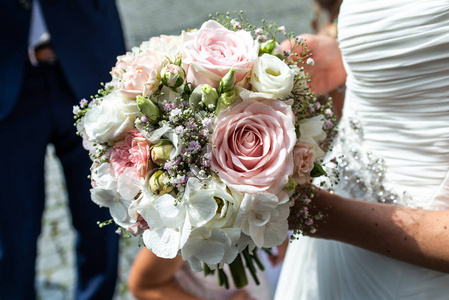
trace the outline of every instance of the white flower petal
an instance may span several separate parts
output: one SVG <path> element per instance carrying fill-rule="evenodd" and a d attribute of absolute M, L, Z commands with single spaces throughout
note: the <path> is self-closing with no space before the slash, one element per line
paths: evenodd
<path fill-rule="evenodd" d="M 93 202 L 101 206 L 108 207 L 111 215 L 117 223 L 118 222 L 124 221 L 128 218 L 127 209 L 124 204 L 120 202 L 121 199 L 119 194 L 112 191 L 99 188 L 94 188 L 90 190 L 91 192 L 91 198 Z"/>
<path fill-rule="evenodd" d="M 196 257 L 192 257 L 188 259 L 189 264 L 191 268 L 194 272 L 199 272 L 203 271 L 203 265 L 201 261 Z"/>
<path fill-rule="evenodd" d="M 129 200 L 133 200 L 137 194 L 141 191 L 141 185 L 138 177 L 136 172 L 135 172 L 133 168 L 126 168 L 123 173 L 119 176 L 117 183 L 118 190 L 121 196 L 125 199 Z"/>
<path fill-rule="evenodd" d="M 161 218 L 166 226 L 173 228 L 180 227 L 184 222 L 186 212 L 186 208 L 183 203 L 179 203 L 175 206 L 176 200 L 172 195 L 166 194 L 157 198 L 155 202 L 154 201 L 154 206 L 161 216 Z"/>
<path fill-rule="evenodd" d="M 180 234 L 179 230 L 175 229 L 167 228 L 160 228 L 162 229 L 150 230 L 146 230 L 143 234 L 143 240 L 148 249 L 150 249 L 153 253 L 159 257 L 164 258 L 173 258 L 177 255 L 180 248 Z"/>
<path fill-rule="evenodd" d="M 188 198 L 190 199 L 186 202 L 187 208 L 187 213 L 192 224 L 192 226 L 198 227 L 203 225 L 215 216 L 218 207 L 216 201 L 208 191 L 204 190 L 201 190 L 192 197 Z"/>
<path fill-rule="evenodd" d="M 279 221 L 277 222 L 271 222 L 266 226 L 264 231 L 263 246 L 264 247 L 268 248 L 276 246 L 281 244 L 286 238 L 288 234 L 288 223 L 283 221 Z"/>
<path fill-rule="evenodd" d="M 263 246 L 264 246 L 265 230 L 266 230 L 265 226 L 259 226 L 251 224 L 250 223 L 249 230 L 249 234 L 252 238 L 256 246 L 260 248 Z"/>
<path fill-rule="evenodd" d="M 181 252 L 183 259 L 190 259 L 191 257 L 195 257 L 209 265 L 215 265 L 223 262 L 228 263 L 233 261 L 238 253 L 236 245 L 231 245 L 231 240 L 225 231 L 216 228 L 208 229 L 204 227 L 192 229 L 190 237 L 186 244 L 182 247 Z M 230 234 L 235 235 L 235 232 Z"/>

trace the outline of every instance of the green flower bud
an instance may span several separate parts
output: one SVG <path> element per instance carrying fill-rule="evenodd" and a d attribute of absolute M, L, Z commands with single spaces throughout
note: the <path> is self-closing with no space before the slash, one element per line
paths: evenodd
<path fill-rule="evenodd" d="M 162 74 L 161 80 L 163 84 L 174 89 L 181 86 L 184 82 L 185 78 L 185 72 L 183 68 L 176 64 L 168 64 L 161 70 L 161 74 Z"/>
<path fill-rule="evenodd" d="M 161 195 L 169 193 L 173 190 L 173 186 L 171 186 L 168 182 L 168 175 L 162 170 L 158 170 L 150 177 L 149 182 L 149 188 L 154 194 Z"/>
<path fill-rule="evenodd" d="M 238 90 L 237 88 L 233 88 L 233 89 L 227 92 L 223 93 L 221 93 L 218 99 L 217 107 L 216 111 L 216 115 L 217 115 L 223 110 L 227 108 L 238 98 L 239 94 Z"/>
<path fill-rule="evenodd" d="M 259 52 L 259 56 L 263 55 L 264 53 L 271 54 L 276 46 L 276 42 L 273 40 L 269 40 L 271 41 L 267 41 L 261 44 L 260 43 Z"/>
<path fill-rule="evenodd" d="M 297 184 L 295 180 L 290 177 L 289 176 L 287 184 L 284 188 L 288 195 L 294 194 L 293 193 L 295 190 Z"/>
<path fill-rule="evenodd" d="M 170 159 L 170 155 L 172 151 L 174 148 L 173 144 L 170 141 L 166 140 L 162 140 L 156 144 L 151 147 L 150 153 L 152 161 L 156 164 L 160 166 L 162 166 L 166 161 Z"/>
<path fill-rule="evenodd" d="M 213 88 L 209 85 L 204 85 L 201 90 L 202 92 L 202 104 L 209 109 L 209 110 L 214 111 L 216 107 L 218 98 L 219 97 L 217 92 L 215 88 Z"/>
<path fill-rule="evenodd" d="M 214 111 L 216 107 L 218 96 L 216 89 L 207 84 L 201 84 L 195 88 L 190 96 L 189 101 L 190 106 L 193 110 L 194 109 L 198 108 L 198 106 L 203 106 L 207 108 L 211 111 Z"/>
<path fill-rule="evenodd" d="M 156 104 L 148 98 L 146 97 L 141 96 L 137 96 L 136 99 L 137 105 L 140 112 L 146 116 L 151 124 L 157 124 L 161 117 L 161 112 L 157 104 Z"/>
<path fill-rule="evenodd" d="M 219 94 L 225 93 L 232 90 L 234 86 L 236 81 L 235 70 L 234 68 L 230 68 L 232 69 L 221 79 L 219 87 Z"/>

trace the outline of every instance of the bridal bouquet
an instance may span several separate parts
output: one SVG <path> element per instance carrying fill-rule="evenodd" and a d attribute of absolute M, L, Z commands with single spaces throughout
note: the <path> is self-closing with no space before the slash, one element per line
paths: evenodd
<path fill-rule="evenodd" d="M 91 197 L 96 204 L 109 208 L 113 220 L 123 231 L 141 236 L 146 247 L 160 257 L 171 258 L 181 254 L 194 271 L 218 272 L 220 283 L 228 285 L 227 278 L 222 269 L 225 264 L 229 264 L 235 285 L 242 288 L 247 282 L 246 267 L 257 281 L 255 266 L 259 264 L 255 248 L 269 248 L 281 244 L 287 237 L 289 214 L 295 214 L 299 229 L 309 224 L 312 231 L 314 216 L 308 215 L 307 206 L 311 198 L 310 178 L 324 175 L 320 162 L 335 133 L 334 118 L 328 104 L 320 105 L 307 88 L 308 77 L 297 63 L 314 63 L 308 52 L 296 56 L 283 51 L 276 40 L 276 34 L 286 36 L 294 43 L 303 44 L 301 37 L 287 36 L 284 28 L 265 24 L 259 28 L 249 25 L 240 14 L 234 20 L 227 15 L 205 22 L 200 29 L 184 32 L 178 36 L 164 36 L 154 37 L 119 58 L 111 71 L 112 79 L 90 102 L 83 100 L 74 109 L 77 129 L 92 158 L 91 178 L 92 182 Z M 290 212 L 294 202 L 301 203 L 299 208 Z"/>

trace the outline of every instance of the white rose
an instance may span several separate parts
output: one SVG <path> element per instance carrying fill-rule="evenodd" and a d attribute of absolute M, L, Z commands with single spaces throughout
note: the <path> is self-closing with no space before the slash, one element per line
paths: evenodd
<path fill-rule="evenodd" d="M 323 151 L 320 147 L 320 143 L 324 141 L 326 137 L 326 134 L 323 129 L 324 121 L 324 116 L 320 115 L 312 118 L 306 119 L 299 121 L 300 129 L 300 134 L 299 141 L 304 141 L 310 143 L 314 147 L 316 159 L 319 159 L 323 157 L 325 153 Z"/>
<path fill-rule="evenodd" d="M 216 200 L 218 207 L 217 211 L 214 217 L 204 225 L 209 228 L 228 228 L 232 227 L 235 221 L 237 214 L 239 210 L 242 196 L 241 197 L 240 193 L 235 192 L 231 195 L 227 190 L 227 186 L 226 185 L 215 180 L 212 179 L 206 182 L 206 189 Z"/>
<path fill-rule="evenodd" d="M 124 133 L 134 128 L 134 122 L 139 113 L 136 102 L 130 100 L 119 92 L 114 92 L 104 97 L 100 104 L 91 108 L 86 114 L 84 120 L 84 129 L 90 140 L 94 142 L 105 143 L 110 143 L 120 139 Z"/>
<path fill-rule="evenodd" d="M 257 61 L 252 72 L 250 81 L 253 91 L 271 94 L 278 98 L 283 98 L 289 94 L 290 94 L 293 88 L 295 72 L 287 66 L 284 62 L 274 55 L 264 54 Z"/>

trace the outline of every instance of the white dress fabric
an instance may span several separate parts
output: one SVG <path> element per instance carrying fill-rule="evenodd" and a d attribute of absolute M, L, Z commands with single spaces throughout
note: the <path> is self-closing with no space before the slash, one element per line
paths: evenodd
<path fill-rule="evenodd" d="M 345 104 L 341 125 L 340 138 L 336 143 L 334 155 L 343 155 L 341 181 L 334 189 L 337 194 L 367 201 L 378 201 L 426 209 L 449 209 L 449 0 L 344 0 L 340 10 L 339 25 L 339 40 L 346 69 L 348 74 Z M 405 263 L 339 242 L 302 237 L 289 246 L 276 294 L 275 300 L 300 300 L 405 299 L 409 300 L 449 299 L 449 275 Z"/>

